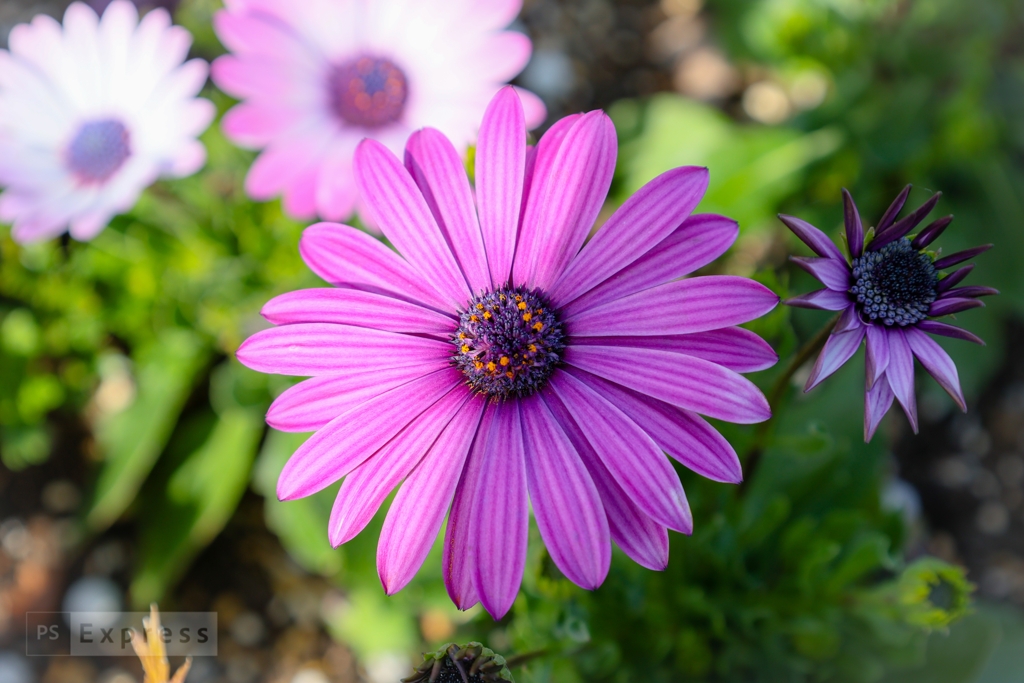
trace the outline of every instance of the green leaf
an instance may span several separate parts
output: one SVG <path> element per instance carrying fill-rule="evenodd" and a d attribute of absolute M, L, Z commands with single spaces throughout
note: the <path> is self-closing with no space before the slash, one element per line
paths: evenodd
<path fill-rule="evenodd" d="M 262 412 L 252 408 L 230 407 L 222 413 L 205 443 L 190 454 L 171 476 L 166 485 L 163 499 L 142 508 L 140 518 L 142 530 L 140 567 L 131 585 L 132 602 L 137 606 L 143 606 L 160 599 L 200 549 L 204 547 L 219 533 L 233 513 L 249 482 L 251 468 L 264 427 Z"/>
<path fill-rule="evenodd" d="M 308 571 L 331 577 L 341 570 L 343 563 L 343 551 L 331 547 L 328 537 L 328 522 L 333 501 L 333 490 L 327 490 L 305 498 L 291 501 L 279 501 L 276 494 L 277 479 L 286 461 L 307 438 L 308 434 L 287 433 L 270 430 L 257 462 L 253 479 L 253 488 L 265 498 L 265 514 L 267 525 L 280 539 L 292 557 Z"/>
<path fill-rule="evenodd" d="M 165 447 L 198 374 L 204 366 L 208 353 L 195 334 L 181 329 L 170 329 L 162 334 L 155 342 L 138 353 L 136 359 L 137 395 L 133 404 L 122 412 L 98 419 L 95 428 L 97 442 L 107 458 L 100 472 L 86 519 L 88 526 L 95 531 L 103 530 L 118 519 L 131 503 Z"/>

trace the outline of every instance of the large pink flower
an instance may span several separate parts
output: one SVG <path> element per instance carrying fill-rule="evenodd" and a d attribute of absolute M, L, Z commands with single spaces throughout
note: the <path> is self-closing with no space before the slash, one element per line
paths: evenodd
<path fill-rule="evenodd" d="M 742 479 L 734 449 L 701 415 L 738 423 L 763 422 L 771 413 L 762 392 L 738 373 L 769 368 L 778 358 L 763 340 L 738 325 L 772 310 L 779 298 L 752 280 L 729 276 L 684 277 L 721 255 L 737 237 L 737 223 L 717 215 L 690 215 L 707 189 L 705 168 L 681 167 L 657 177 L 622 206 L 585 245 L 612 179 L 616 155 L 615 129 L 603 111 L 568 117 L 553 125 L 534 150 L 527 147 L 523 108 L 509 87 L 496 96 L 483 119 L 476 159 L 476 198 L 454 145 L 436 129 L 422 129 L 409 139 L 404 164 L 378 142 L 367 139 L 356 151 L 355 172 L 361 191 L 397 254 L 363 232 L 343 225 L 317 224 L 306 230 L 299 247 L 308 266 L 337 288 L 302 290 L 274 298 L 262 312 L 276 327 L 255 334 L 238 349 L 238 360 L 259 371 L 312 377 L 278 396 L 266 419 L 281 431 L 317 431 L 289 460 L 277 484 L 282 500 L 307 496 L 344 477 L 328 529 L 333 545 L 344 543 L 363 529 L 392 489 L 401 485 L 387 516 L 378 547 L 378 571 L 388 594 L 403 588 L 418 570 L 448 512 L 444 552 L 445 577 L 452 600 L 463 610 L 480 601 L 495 618 L 506 613 L 518 592 L 526 557 L 529 501 L 552 560 L 570 580 L 587 589 L 600 586 L 609 568 L 611 540 L 645 568 L 664 569 L 668 558 L 668 529 L 690 534 L 693 524 L 682 485 L 664 453 L 707 478 L 731 483 Z"/>
<path fill-rule="evenodd" d="M 283 193 L 285 211 L 298 218 L 346 219 L 353 213 L 358 196 L 352 168 L 353 152 L 364 137 L 374 138 L 399 155 L 411 132 L 427 125 L 440 129 L 461 151 L 473 140 L 481 114 L 500 86 L 520 72 L 530 57 L 531 41 L 521 33 L 501 30 L 517 16 L 522 0 L 228 0 L 214 19 L 218 35 L 232 53 L 213 62 L 213 78 L 222 89 L 244 101 L 224 116 L 223 131 L 238 145 L 263 150 L 248 174 L 245 188 L 254 199 L 265 200 Z M 530 128 L 540 123 L 545 116 L 543 104 L 532 94 L 521 91 Z"/>

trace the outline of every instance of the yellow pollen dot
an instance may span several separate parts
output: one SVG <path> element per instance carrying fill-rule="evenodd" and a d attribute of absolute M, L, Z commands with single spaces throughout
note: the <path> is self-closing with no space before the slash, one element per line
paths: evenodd
<path fill-rule="evenodd" d="M 499 361 L 502 366 L 506 366 L 509 364 L 510 360 L 507 356 L 502 356 Z"/>
<path fill-rule="evenodd" d="M 518 307 L 520 310 L 524 310 L 527 308 L 527 304 L 524 302 L 520 302 L 519 304 L 518 302 Z"/>
<path fill-rule="evenodd" d="M 529 351 L 533 353 L 537 353 L 537 348 L 535 344 L 530 344 L 528 347 Z"/>
<path fill-rule="evenodd" d="M 460 332 L 458 336 L 458 337 L 460 340 L 464 340 L 466 337 L 465 333 Z"/>
<path fill-rule="evenodd" d="M 468 353 L 470 349 L 470 346 L 468 345 L 462 345 L 461 347 L 461 351 L 464 353 Z"/>
<path fill-rule="evenodd" d="M 543 323 L 538 321 L 537 323 L 536 323 L 532 326 L 534 330 L 539 331 L 537 332 L 542 331 L 544 326 Z"/>
<path fill-rule="evenodd" d="M 491 312 L 489 311 L 485 311 L 483 314 L 484 319 L 490 319 L 492 316 Z"/>
<path fill-rule="evenodd" d="M 523 320 L 529 322 L 532 318 L 532 314 L 528 312 L 527 313 L 523 315 Z"/>
<path fill-rule="evenodd" d="M 513 378 L 514 376 L 513 372 L 512 371 L 508 371 L 505 373 L 508 378 Z"/>
<path fill-rule="evenodd" d="M 516 295 L 514 299 L 518 302 L 522 302 L 522 296 L 520 295 Z"/>
<path fill-rule="evenodd" d="M 471 315 L 470 318 L 471 322 L 478 322 L 479 318 L 475 315 Z"/>
<path fill-rule="evenodd" d="M 483 369 L 484 365 L 482 362 L 478 361 L 477 360 L 474 364 L 476 370 L 480 370 Z"/>
<path fill-rule="evenodd" d="M 542 315 L 544 311 L 544 309 L 543 308 L 539 308 L 534 312 L 538 315 Z"/>
<path fill-rule="evenodd" d="M 483 310 L 484 306 L 482 303 L 477 303 L 476 306 L 477 309 L 482 310 Z"/>
<path fill-rule="evenodd" d="M 488 371 L 493 372 L 495 372 L 497 368 L 496 364 L 492 361 L 487 363 L 487 367 Z"/>

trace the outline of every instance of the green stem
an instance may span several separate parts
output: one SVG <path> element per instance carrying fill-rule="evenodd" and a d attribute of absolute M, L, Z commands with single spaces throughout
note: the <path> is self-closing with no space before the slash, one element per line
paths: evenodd
<path fill-rule="evenodd" d="M 797 351 L 773 385 L 767 397 L 772 414 L 770 418 L 758 425 L 751 445 L 744 460 L 744 479 L 740 488 L 745 488 L 752 479 L 760 461 L 770 432 L 791 379 L 800 368 L 822 349 L 841 316 L 837 314 Z"/>
<path fill-rule="evenodd" d="M 541 649 L 524 653 L 506 658 L 506 665 L 511 669 L 522 665 L 532 660 L 546 656 L 548 653 L 548 649 Z"/>

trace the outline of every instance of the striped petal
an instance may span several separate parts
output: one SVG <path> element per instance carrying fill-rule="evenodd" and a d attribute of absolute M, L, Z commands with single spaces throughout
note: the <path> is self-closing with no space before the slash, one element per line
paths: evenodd
<path fill-rule="evenodd" d="M 847 332 L 831 334 L 817 359 L 803 391 L 809 391 L 834 373 L 852 357 L 859 347 L 865 336 L 865 328 L 861 327 Z"/>
<path fill-rule="evenodd" d="M 653 440 L 623 412 L 586 385 L 567 373 L 560 371 L 554 374 L 549 385 L 583 433 L 587 441 L 635 504 L 659 524 L 684 533 L 692 533 L 692 517 L 678 476 Z"/>
<path fill-rule="evenodd" d="M 845 293 L 825 288 L 785 300 L 785 304 L 790 306 L 797 307 L 821 310 L 840 311 L 845 309 L 851 305 L 850 297 Z"/>
<path fill-rule="evenodd" d="M 562 272 L 583 244 L 603 204 L 612 180 L 617 152 L 617 143 L 614 126 L 606 114 L 599 110 L 584 114 L 566 134 L 547 173 L 534 176 L 519 235 L 513 269 L 513 283 L 546 289 Z M 544 168 L 545 164 L 542 158 L 538 163 Z"/>
<path fill-rule="evenodd" d="M 890 359 L 886 374 L 890 386 L 896 398 L 902 406 L 915 434 L 918 432 L 918 426 L 916 402 L 914 387 L 914 357 L 902 329 L 895 329 L 888 335 L 890 348 Z"/>
<path fill-rule="evenodd" d="M 809 223 L 798 218 L 791 216 L 780 214 L 779 219 L 818 256 L 830 258 L 841 261 L 845 260 L 837 246 L 820 230 Z"/>
<path fill-rule="evenodd" d="M 570 316 L 596 306 L 681 278 L 707 265 L 727 251 L 736 240 L 739 231 L 737 222 L 727 217 L 711 214 L 701 214 L 688 217 L 681 225 L 653 249 L 603 282 L 562 308 L 563 315 Z"/>
<path fill-rule="evenodd" d="M 726 439 L 705 421 L 694 413 L 680 409 L 585 372 L 571 368 L 567 371 L 618 407 L 649 435 L 661 449 L 690 470 L 715 481 L 737 483 L 743 479 L 741 466 L 736 452 Z"/>
<path fill-rule="evenodd" d="M 880 422 L 891 406 L 894 399 L 894 395 L 884 374 L 871 386 L 865 389 L 864 441 L 870 442 Z"/>
<path fill-rule="evenodd" d="M 334 323 L 408 334 L 420 334 L 447 337 L 451 335 L 457 326 L 455 319 L 430 309 L 388 296 L 359 290 L 335 288 L 315 288 L 288 292 L 271 299 L 261 310 L 262 316 L 275 325 L 298 323 Z"/>
<path fill-rule="evenodd" d="M 611 556 L 609 527 L 599 493 L 575 448 L 538 394 L 521 401 L 526 473 L 533 510 L 542 537 L 556 566 L 576 585 L 589 590 L 596 589 L 604 580 L 609 569 Z"/>
<path fill-rule="evenodd" d="M 265 373 L 304 376 L 341 373 L 367 367 L 386 369 L 425 366 L 451 355 L 451 345 L 439 340 L 366 328 L 328 323 L 297 323 L 260 331 L 248 338 L 237 350 L 236 357 L 245 367 Z"/>
<path fill-rule="evenodd" d="M 401 257 L 378 240 L 352 227 L 329 223 L 318 223 L 305 229 L 299 244 L 300 255 L 313 272 L 330 284 L 386 294 L 437 308 L 450 308 L 433 287 Z"/>
<path fill-rule="evenodd" d="M 522 105 L 514 89 L 505 86 L 490 103 L 482 121 L 477 145 L 475 174 L 479 220 L 487 255 L 492 286 L 502 286 L 509 278 L 512 267 L 523 192 L 526 145 L 526 126 Z"/>
<path fill-rule="evenodd" d="M 382 448 L 350 472 L 345 478 L 337 494 L 328 525 L 330 542 L 334 548 L 349 541 L 364 529 L 389 494 L 420 462 L 451 420 L 469 399 L 469 391 L 451 391 L 428 408 Z"/>
<path fill-rule="evenodd" d="M 378 141 L 368 138 L 359 143 L 355 155 L 355 178 L 363 199 L 370 206 L 372 215 L 384 234 L 395 247 L 424 278 L 433 283 L 449 303 L 457 307 L 464 306 L 470 297 L 468 285 L 425 200 L 408 172 L 394 154 Z"/>
<path fill-rule="evenodd" d="M 567 320 L 568 331 L 575 336 L 599 336 L 630 335 L 641 336 L 691 334 L 744 323 L 761 316 L 773 309 L 779 303 L 779 297 L 761 284 L 744 277 L 719 275 L 689 278 L 661 285 L 582 312 Z"/>
<path fill-rule="evenodd" d="M 481 603 L 494 619 L 501 619 L 511 607 L 519 591 L 525 567 L 529 524 L 529 515 L 523 435 L 519 402 L 511 401 L 499 405 L 490 430 L 488 447 L 484 452 L 480 471 L 481 485 L 487 488 L 479 492 L 473 504 L 471 534 L 474 539 L 476 556 L 474 579 Z"/>
<path fill-rule="evenodd" d="M 850 194 L 844 187 L 842 191 L 844 203 L 844 221 L 847 240 L 852 258 L 857 258 L 862 254 L 864 245 L 864 231 L 862 222 L 857 207 Z"/>
<path fill-rule="evenodd" d="M 707 189 L 708 169 L 699 167 L 682 167 L 667 171 L 645 185 L 628 199 L 609 219 L 571 262 L 550 291 L 551 300 L 554 305 L 561 306 L 586 292 L 638 259 L 663 240 L 685 220 L 697 205 Z"/>
<path fill-rule="evenodd" d="M 448 424 L 420 463 L 406 479 L 395 496 L 384 522 L 377 548 L 377 563 L 378 573 L 386 594 L 395 594 L 410 582 L 429 553 L 451 503 L 485 406 L 485 399 L 474 395 Z"/>
<path fill-rule="evenodd" d="M 659 572 L 667 567 L 669 550 L 667 529 L 646 514 L 619 484 L 614 476 L 591 446 L 584 434 L 562 403 L 552 391 L 546 389 L 542 397 L 584 463 L 600 495 L 607 519 L 611 539 L 621 548 L 626 555 L 642 566 Z"/>
<path fill-rule="evenodd" d="M 873 324 L 865 326 L 866 340 L 866 374 L 868 387 L 872 386 L 882 376 L 889 364 L 889 347 L 888 332 L 880 325 Z"/>
<path fill-rule="evenodd" d="M 789 258 L 817 279 L 829 289 L 839 292 L 847 292 L 851 284 L 851 271 L 845 261 L 841 261 L 831 258 L 807 258 L 794 256 Z"/>
<path fill-rule="evenodd" d="M 769 344 L 751 331 L 737 327 L 728 327 L 720 329 L 685 335 L 661 336 L 650 336 L 574 337 L 574 343 L 588 345 L 636 347 L 658 349 L 704 359 L 739 373 L 756 372 L 773 366 L 778 360 L 778 356 Z"/>
<path fill-rule="evenodd" d="M 360 406 L 336 418 L 306 441 L 287 462 L 278 480 L 277 491 L 280 500 L 289 500 L 304 497 L 321 490 L 350 472 L 384 446 L 404 428 L 440 399 L 461 383 L 461 378 L 455 370 L 445 369 L 405 384 L 365 402 Z"/>
<path fill-rule="evenodd" d="M 956 366 L 944 349 L 924 332 L 914 328 L 908 328 L 903 331 L 907 341 L 914 355 L 931 375 L 954 400 L 962 411 L 966 412 L 967 408 L 960 384 Z"/>
<path fill-rule="evenodd" d="M 453 251 L 472 292 L 477 293 L 489 288 L 491 283 L 486 253 L 467 174 L 461 158 L 452 143 L 440 132 L 432 128 L 426 128 L 413 133 L 406 145 L 406 166 L 420 190 Z"/>
<path fill-rule="evenodd" d="M 565 359 L 567 363 L 621 385 L 678 407 L 711 417 L 741 424 L 762 422 L 772 416 L 766 398 L 755 385 L 737 373 L 702 359 L 675 354 L 660 350 L 639 348 L 627 349 L 603 346 L 576 346 L 566 349 Z"/>

